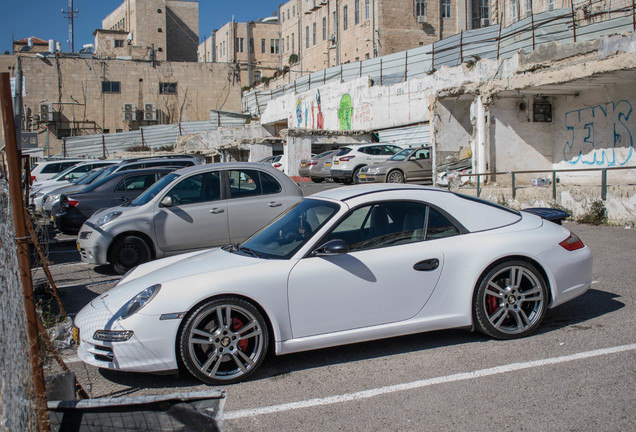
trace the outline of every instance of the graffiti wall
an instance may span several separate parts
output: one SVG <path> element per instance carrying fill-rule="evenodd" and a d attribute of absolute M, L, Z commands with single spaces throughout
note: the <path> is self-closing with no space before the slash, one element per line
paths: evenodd
<path fill-rule="evenodd" d="M 566 137 L 563 146 L 563 159 L 572 165 L 583 168 L 588 167 L 609 167 L 624 166 L 634 158 L 634 135 L 636 131 L 636 123 L 632 115 L 632 103 L 626 100 L 620 100 L 573 110 L 566 112 L 564 125 L 566 132 Z"/>

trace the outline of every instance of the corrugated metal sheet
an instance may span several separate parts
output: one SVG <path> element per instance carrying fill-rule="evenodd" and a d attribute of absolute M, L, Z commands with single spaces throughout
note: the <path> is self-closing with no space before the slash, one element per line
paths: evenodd
<path fill-rule="evenodd" d="M 429 123 L 422 123 L 422 124 L 382 130 L 377 131 L 380 142 L 395 144 L 404 147 L 415 147 L 430 144 L 430 127 Z"/>
<path fill-rule="evenodd" d="M 402 82 L 408 79 L 428 74 L 433 67 L 437 69 L 442 66 L 456 66 L 466 60 L 508 58 L 521 49 L 527 53 L 533 50 L 532 21 L 534 19 L 534 46 L 556 41 L 566 44 L 573 43 L 572 17 L 570 8 L 563 8 L 539 13 L 519 21 L 501 30 L 501 42 L 496 41 L 499 34 L 499 25 L 495 25 L 467 31 L 439 41 L 433 44 L 360 62 L 337 66 L 298 78 L 294 83 L 274 90 L 251 92 L 243 96 L 243 111 L 259 117 L 270 101 L 284 94 L 304 92 L 331 82 L 348 81 L 368 74 L 376 84 L 387 85 Z M 627 11 L 625 16 L 582 26 L 576 25 L 576 41 L 597 39 L 601 36 L 633 31 L 631 11 Z"/>
<path fill-rule="evenodd" d="M 180 124 L 148 126 L 136 131 L 108 134 L 89 135 L 65 138 L 63 143 L 67 157 L 110 157 L 115 153 L 123 152 L 132 147 L 139 147 L 143 145 L 151 149 L 157 149 L 174 145 L 178 136 L 187 135 L 196 135 L 206 131 L 217 129 L 219 125 L 223 127 L 238 127 L 246 123 L 247 116 L 234 113 L 220 112 L 214 111 L 210 117 L 216 116 L 215 121 L 206 121 L 184 122 Z"/>

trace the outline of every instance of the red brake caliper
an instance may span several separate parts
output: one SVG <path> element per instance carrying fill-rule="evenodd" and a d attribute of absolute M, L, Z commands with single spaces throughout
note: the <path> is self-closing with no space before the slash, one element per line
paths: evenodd
<path fill-rule="evenodd" d="M 493 296 L 488 296 L 486 303 L 489 315 L 493 314 L 498 308 L 498 303 L 497 299 Z"/>
<path fill-rule="evenodd" d="M 241 329 L 244 325 L 242 321 L 235 317 L 232 320 L 232 329 L 235 333 L 236 332 Z M 244 339 L 244 340 L 239 341 L 237 345 L 238 347 L 241 351 L 245 351 L 247 348 L 248 344 L 248 340 Z"/>

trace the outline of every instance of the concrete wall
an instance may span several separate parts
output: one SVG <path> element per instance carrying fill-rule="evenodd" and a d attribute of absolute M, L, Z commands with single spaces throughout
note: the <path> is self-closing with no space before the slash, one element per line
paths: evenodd
<path fill-rule="evenodd" d="M 636 117 L 631 115 L 636 101 L 636 89 L 631 85 L 609 85 L 601 88 L 593 87 L 575 96 L 530 97 L 494 98 L 490 111 L 494 121 L 491 141 L 497 147 L 493 153 L 493 170 L 502 171 L 537 169 L 578 169 L 629 166 L 636 167 L 636 155 L 634 151 L 634 138 L 636 134 Z M 534 122 L 532 109 L 535 102 L 551 102 L 553 115 L 552 122 Z M 561 181 L 596 182 L 600 174 L 581 173 L 559 174 Z M 628 184 L 636 182 L 636 170 L 626 170 L 613 173 L 614 180 Z M 545 176 L 535 173 L 532 177 Z"/>
<path fill-rule="evenodd" d="M 166 57 L 168 61 L 176 61 L 197 62 L 197 51 L 199 40 L 199 2 L 187 2 L 178 0 L 166 0 L 164 17 L 165 21 L 166 43 Z M 152 14 L 152 10 L 148 13 Z M 155 14 L 159 15 L 156 11 Z"/>

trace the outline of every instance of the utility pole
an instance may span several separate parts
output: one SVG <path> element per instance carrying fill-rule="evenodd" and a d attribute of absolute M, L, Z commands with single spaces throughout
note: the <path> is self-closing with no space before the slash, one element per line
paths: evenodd
<path fill-rule="evenodd" d="M 69 41 L 70 52 L 73 53 L 74 51 L 74 18 L 76 18 L 78 14 L 79 10 L 73 10 L 73 0 L 68 0 L 68 10 L 62 10 L 64 17 L 68 19 L 69 23 L 69 38 L 68 43 Z"/>

